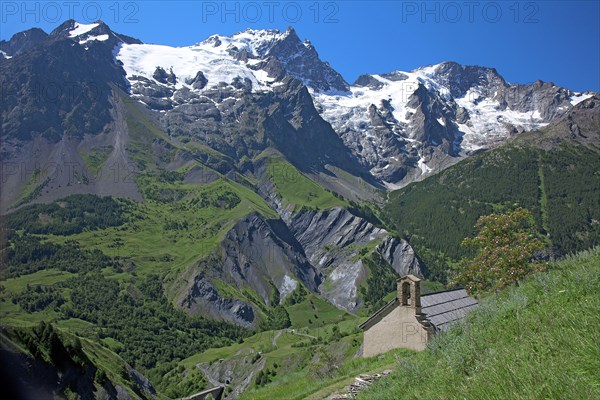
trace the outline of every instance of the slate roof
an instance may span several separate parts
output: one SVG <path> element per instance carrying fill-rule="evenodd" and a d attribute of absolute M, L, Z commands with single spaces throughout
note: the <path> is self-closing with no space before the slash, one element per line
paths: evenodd
<path fill-rule="evenodd" d="M 456 322 L 466 316 L 466 314 L 476 308 L 478 304 L 477 300 L 469 296 L 464 289 L 457 289 L 448 291 L 433 293 L 421 296 L 421 312 L 434 327 L 436 331 L 446 331 Z"/>
<path fill-rule="evenodd" d="M 464 289 L 451 290 L 421 295 L 421 313 L 424 318 L 432 324 L 435 331 L 446 331 L 456 322 L 466 316 L 466 314 L 476 308 L 478 304 L 477 300 L 469 296 Z M 401 305 L 396 297 L 372 315 L 369 319 L 362 323 L 359 327 L 364 330 L 369 328 L 377 323 L 397 306 Z"/>

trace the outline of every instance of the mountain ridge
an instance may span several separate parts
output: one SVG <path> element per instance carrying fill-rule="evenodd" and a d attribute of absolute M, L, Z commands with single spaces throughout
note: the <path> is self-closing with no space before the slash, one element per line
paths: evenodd
<path fill-rule="evenodd" d="M 561 117 L 569 108 L 593 94 L 589 92 L 577 93 L 540 80 L 528 85 L 507 83 L 494 67 L 465 66 L 449 61 L 422 67 L 407 72 L 395 71 L 383 74 L 362 74 L 351 86 L 326 62 L 321 61 L 314 47 L 307 41 L 302 42 L 292 26 L 285 31 L 248 29 L 229 36 L 214 35 L 191 46 L 177 47 L 144 44 L 139 40 L 115 33 L 101 21 L 87 25 L 68 20 L 52 31 L 48 38 L 77 40 L 85 48 L 103 44 L 105 35 L 108 44 L 113 46 L 116 61 L 125 69 L 125 80 L 116 77 L 111 80 L 153 110 L 166 113 L 201 100 L 206 92 L 217 91 L 217 96 L 208 95 L 215 104 L 221 104 L 226 96 L 232 95 L 228 87 L 254 92 L 269 91 L 282 84 L 286 76 L 298 80 L 307 87 L 321 117 L 332 126 L 365 174 L 389 188 L 395 188 L 430 175 L 481 149 L 492 147 L 518 133 L 539 128 Z M 211 117 L 215 109 L 195 110 L 196 118 Z M 221 66 L 214 70 L 210 63 Z M 15 40 L 24 35 L 15 34 Z"/>
<path fill-rule="evenodd" d="M 450 266 L 461 257 L 460 244 L 479 216 L 512 207 L 516 202 L 530 210 L 556 257 L 598 244 L 600 96 L 592 92 L 579 93 L 540 81 L 527 85 L 509 84 L 495 69 L 444 62 L 407 71 L 360 75 L 352 85 L 320 58 L 315 48 L 294 31 L 246 30 L 230 36 L 214 35 L 190 46 L 174 47 L 145 43 L 114 32 L 100 21 L 84 25 L 70 19 L 46 35 L 35 30 L 0 43 L 0 85 L 7 90 L 0 108 L 0 135 L 3 172 L 0 211 L 8 229 L 3 229 L 0 253 L 7 261 L 0 290 L 2 326 L 23 327 L 14 331 L 32 352 L 58 365 L 61 357 L 45 357 L 46 347 L 38 345 L 55 329 L 73 336 L 75 356 L 83 356 L 75 339 L 81 337 L 87 370 L 85 395 L 100 397 L 106 387 L 114 398 L 182 398 L 211 384 L 229 384 L 228 398 L 234 398 L 252 386 L 261 386 L 282 374 L 337 364 L 326 356 L 350 360 L 359 354 L 362 338 L 356 327 L 359 321 L 394 296 L 396 278 L 409 273 L 423 278 L 423 290 L 440 289 Z M 51 329 L 37 323 L 52 320 Z M 60 395 L 69 389 L 51 387 Z"/>

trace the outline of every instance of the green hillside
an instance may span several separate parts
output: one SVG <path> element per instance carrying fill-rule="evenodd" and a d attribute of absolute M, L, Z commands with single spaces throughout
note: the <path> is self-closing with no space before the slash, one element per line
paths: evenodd
<path fill-rule="evenodd" d="M 313 349 L 343 341 L 344 354 L 356 351 L 359 344 L 355 318 L 333 306 L 321 297 L 305 292 L 272 311 L 251 288 L 240 290 L 218 280 L 213 282 L 221 294 L 234 299 L 240 298 L 257 306 L 259 326 L 253 331 L 204 317 L 187 315 L 174 304 L 170 289 L 180 283 L 182 273 L 213 252 L 239 218 L 256 212 L 266 219 L 279 219 L 278 214 L 258 195 L 254 177 L 219 173 L 219 168 L 229 161 L 217 152 L 189 141 L 184 144 L 172 141 L 159 131 L 139 108 L 127 103 L 126 118 L 129 130 L 128 154 L 138 168 L 132 176 L 143 198 L 142 202 L 112 197 L 101 197 L 90 194 L 75 194 L 51 203 L 27 205 L 5 216 L 0 251 L 4 265 L 0 272 L 0 323 L 7 334 L 3 339 L 7 346 L 38 359 L 43 350 L 27 350 L 28 337 L 37 337 L 40 323 L 45 323 L 60 337 L 83 343 L 83 350 L 76 348 L 76 356 L 92 347 L 95 353 L 108 355 L 108 361 L 81 356 L 81 368 L 100 371 L 98 381 L 90 380 L 85 388 L 55 388 L 57 392 L 70 396 L 100 390 L 104 377 L 134 393 L 136 389 L 129 376 L 122 376 L 123 364 L 147 376 L 160 397 L 180 398 L 212 385 L 195 365 L 181 360 L 210 358 L 215 351 L 236 362 L 229 349 L 266 352 L 263 359 L 269 360 L 270 380 L 277 374 L 297 370 L 310 361 L 306 347 Z M 272 159 L 268 169 L 268 177 L 285 205 L 297 210 L 306 207 L 318 209 L 349 205 L 346 201 L 306 177 L 282 158 Z M 106 160 L 105 156 L 91 153 L 81 154 L 90 169 L 98 170 Z M 279 324 L 301 331 L 266 340 L 262 330 L 276 334 Z M 53 369 L 62 360 L 47 356 L 48 368 Z M 339 336 L 329 337 L 333 325 L 341 329 Z M 261 340 L 248 339 L 247 346 L 238 344 L 250 335 Z M 284 366 L 288 357 L 298 363 Z M 148 153 L 148 146 L 155 146 L 155 151 Z"/>
<path fill-rule="evenodd" d="M 368 271 L 358 290 L 367 308 L 351 316 L 301 285 L 279 305 L 279 292 L 274 290 L 269 303 L 249 286 L 237 287 L 220 275 L 209 279 L 223 300 L 241 300 L 255 306 L 256 328 L 248 329 L 209 318 L 206 309 L 189 316 L 178 305 L 178 289 L 193 285 L 202 259 L 222 257 L 214 252 L 237 221 L 255 212 L 265 219 L 279 219 L 279 214 L 266 202 L 278 201 L 286 213 L 344 207 L 380 227 L 405 235 L 429 268 L 429 278 L 443 282 L 448 264 L 462 256 L 460 241 L 471 233 L 478 216 L 518 205 L 532 210 L 538 229 L 546 235 L 556 255 L 566 254 L 589 248 L 600 243 L 600 159 L 598 149 L 572 143 L 545 150 L 522 141 L 473 157 L 433 177 L 390 194 L 382 212 L 349 201 L 300 171 L 274 150 L 237 162 L 199 142 L 162 133 L 139 107 L 128 103 L 124 112 L 129 135 L 124 147 L 137 172 L 130 171 L 140 201 L 78 193 L 50 203 L 24 205 L 5 216 L 0 251 L 4 266 L 0 271 L 0 343 L 19 357 L 43 361 L 48 370 L 70 376 L 71 370 L 85 374 L 85 387 L 75 385 L 51 389 L 68 398 L 97 396 L 117 384 L 137 398 L 152 390 L 139 373 L 147 377 L 159 398 L 180 398 L 216 384 L 219 379 L 230 379 L 228 394 L 233 390 L 244 399 L 322 398 L 346 385 L 356 374 L 394 367 L 399 356 L 407 363 L 425 356 L 401 350 L 373 359 L 357 358 L 363 337 L 357 327 L 369 311 L 379 308 L 395 287 L 395 271 L 373 252 L 378 240 L 365 245 L 359 253 Z M 105 166 L 111 149 L 81 150 L 80 155 L 93 173 Z M 519 302 L 507 312 L 501 305 L 483 307 L 492 321 L 522 308 Z M 466 358 L 459 358 L 469 374 L 478 354 L 465 350 Z M 435 343 L 458 341 L 458 330 Z M 569 345 L 559 341 L 560 346 L 551 350 L 563 355 Z M 282 231 L 283 248 L 295 243 Z M 542 353 L 540 364 L 556 362 Z M 528 317 L 531 324 L 543 321 L 534 314 Z M 579 376 L 587 385 L 587 366 Z M 496 379 L 501 381 L 506 371 L 498 370 Z M 526 304 L 537 304 L 533 296 Z"/>
<path fill-rule="evenodd" d="M 118 388 L 134 399 L 153 397 L 154 389 L 145 382 L 139 379 L 139 374 L 119 356 L 95 340 L 91 340 L 74 335 L 51 324 L 41 322 L 36 325 L 24 327 L 5 327 L 0 334 L 0 349 L 4 361 L 10 362 L 10 369 L 2 372 L 10 374 L 2 379 L 17 378 L 15 386 L 7 385 L 3 391 L 7 397 L 11 395 L 10 389 L 23 390 L 17 398 L 38 397 L 42 393 L 61 393 L 67 398 L 102 398 L 113 392 Z M 30 382 L 36 393 L 20 386 L 24 382 Z"/>
<path fill-rule="evenodd" d="M 265 158 L 267 166 L 267 178 L 273 183 L 276 193 L 281 200 L 284 207 L 289 207 L 297 213 L 303 207 L 321 210 L 328 209 L 334 207 L 347 207 L 349 203 L 336 193 L 327 190 L 315 182 L 304 175 L 295 167 L 280 156 L 263 156 L 259 158 Z"/>
<path fill-rule="evenodd" d="M 464 254 L 460 244 L 463 238 L 469 236 L 478 217 L 512 207 L 517 204 L 532 211 L 540 232 L 546 234 L 556 255 L 563 255 L 587 249 L 600 243 L 600 154 L 596 149 L 565 143 L 559 147 L 548 151 L 527 145 L 522 146 L 510 145 L 474 156 L 438 174 L 394 192 L 390 193 L 382 215 L 395 229 L 408 237 L 411 244 L 439 278 L 443 275 L 444 261 L 456 260 Z"/>
<path fill-rule="evenodd" d="M 547 272 L 535 274 L 519 286 L 509 288 L 483 301 L 479 309 L 470 314 L 466 322 L 452 329 L 449 333 L 437 336 L 425 351 L 399 360 L 393 374 L 377 382 L 358 398 L 365 399 L 587 399 L 600 398 L 600 334 L 598 328 L 600 322 L 600 247 L 552 264 Z"/>
<path fill-rule="evenodd" d="M 188 395 L 209 385 L 197 370 L 183 376 L 172 370 L 171 379 L 162 379 L 163 375 L 177 366 L 178 361 L 213 347 L 227 346 L 251 333 L 239 327 L 201 317 L 191 317 L 173 305 L 163 292 L 163 280 L 169 273 L 175 278 L 178 271 L 212 252 L 228 229 L 240 218 L 255 211 L 268 218 L 276 218 L 276 213 L 253 191 L 224 177 L 202 185 L 184 183 L 185 170 L 172 172 L 159 170 L 137 177 L 146 201 L 142 203 L 90 195 L 73 195 L 54 203 L 26 206 L 7 216 L 2 254 L 4 264 L 0 276 L 0 319 L 3 329 L 33 329 L 41 320 L 51 324 L 66 335 L 74 335 L 118 356 L 137 370 L 150 377 L 158 392 L 174 398 Z M 106 372 L 119 377 L 119 370 Z"/>

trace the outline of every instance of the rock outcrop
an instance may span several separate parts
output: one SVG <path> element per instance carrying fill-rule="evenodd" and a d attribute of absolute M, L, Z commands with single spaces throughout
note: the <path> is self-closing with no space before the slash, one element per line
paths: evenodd
<path fill-rule="evenodd" d="M 390 264 L 399 275 L 410 273 L 422 276 L 421 266 L 413 250 L 406 241 L 391 237 L 385 229 L 379 228 L 364 219 L 354 215 L 344 208 L 334 208 L 323 212 L 311 211 L 296 215 L 290 223 L 290 228 L 303 248 L 309 260 L 325 277 L 323 284 L 319 287 L 319 291 L 337 307 L 350 311 L 355 311 L 362 304 L 358 294 L 358 286 L 366 280 L 368 272 L 363 263 L 360 256 L 363 249 L 368 250 L 368 246 L 374 242 L 381 242 L 374 250 L 381 254 L 384 260 Z"/>
<path fill-rule="evenodd" d="M 411 274 L 422 275 L 422 268 L 413 250 L 406 241 L 389 236 L 388 232 L 340 207 L 324 211 L 308 211 L 293 215 L 287 223 L 282 220 L 268 220 L 255 212 L 239 220 L 225 236 L 212 256 L 205 259 L 189 269 L 184 276 L 186 284 L 177 291 L 176 302 L 190 313 L 207 315 L 249 327 L 256 325 L 258 314 L 256 301 L 274 307 L 273 299 L 283 299 L 301 284 L 311 292 L 322 295 L 337 307 L 352 312 L 363 306 L 357 288 L 365 282 L 370 272 L 363 263 L 361 257 L 373 251 L 381 254 L 383 260 L 391 265 L 398 275 Z M 245 289 L 250 289 L 258 298 L 241 295 Z"/>
<path fill-rule="evenodd" d="M 423 267 L 419 261 L 413 248 L 404 240 L 388 236 L 377 246 L 376 250 L 382 257 L 385 261 L 389 263 L 399 276 L 410 274 L 417 276 L 423 275 Z"/>
<path fill-rule="evenodd" d="M 308 261 L 301 246 L 281 220 L 268 220 L 255 212 L 237 221 L 221 242 L 214 254 L 188 270 L 185 277 L 187 284 L 178 291 L 177 302 L 192 314 L 207 313 L 215 318 L 227 320 L 245 326 L 255 326 L 257 314 L 251 300 L 271 306 L 277 306 L 273 302 L 274 298 L 283 299 L 301 283 L 309 290 L 316 293 L 323 277 Z M 258 295 L 259 299 L 231 298 L 232 294 L 220 291 L 215 282 L 220 282 L 222 287 L 228 287 L 240 293 L 247 289 Z"/>

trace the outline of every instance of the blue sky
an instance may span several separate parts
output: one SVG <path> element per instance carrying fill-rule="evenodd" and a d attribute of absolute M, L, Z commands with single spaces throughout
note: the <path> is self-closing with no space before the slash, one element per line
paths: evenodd
<path fill-rule="evenodd" d="M 139 38 L 145 42 L 179 46 L 199 42 L 214 33 L 231 34 L 246 28 L 260 29 L 273 28 L 284 30 L 290 25 L 294 26 L 300 37 L 311 41 L 323 60 L 329 61 L 350 83 L 361 73 L 381 73 L 396 70 L 409 70 L 420 66 L 451 60 L 464 64 L 494 66 L 509 82 L 528 83 L 540 79 L 579 91 L 588 90 L 600 91 L 600 1 L 449 1 L 255 1 L 246 2 L 200 1 L 59 1 L 46 2 L 3 1 L 0 5 L 0 39 L 7 39 L 16 32 L 37 26 L 49 32 L 61 22 L 71 17 L 81 22 L 91 22 L 100 17 L 116 31 Z"/>

